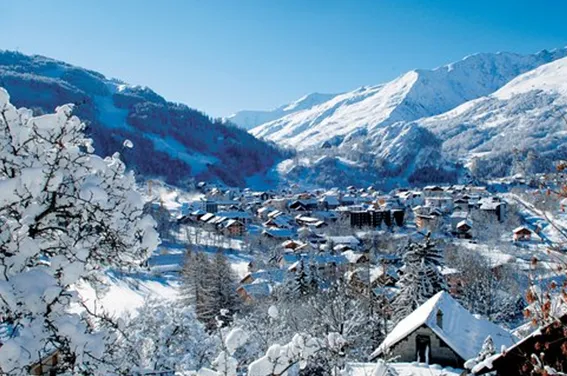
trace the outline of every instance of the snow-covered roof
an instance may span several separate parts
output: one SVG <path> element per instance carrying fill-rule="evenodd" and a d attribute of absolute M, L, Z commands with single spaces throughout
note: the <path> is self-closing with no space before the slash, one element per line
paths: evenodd
<path fill-rule="evenodd" d="M 390 363 L 386 363 L 379 361 L 376 363 L 360 363 L 350 362 L 345 365 L 345 369 L 340 373 L 344 376 L 384 376 L 388 375 L 388 368 L 396 372 L 394 373 L 389 373 L 401 376 L 456 376 L 461 374 L 463 370 L 447 367 L 449 368 L 443 368 L 437 365 L 429 365 L 422 363 L 398 363 L 394 362 Z"/>
<path fill-rule="evenodd" d="M 206 222 L 213 218 L 216 215 L 212 213 L 208 213 L 204 215 L 200 218 L 201 221 Z"/>
<path fill-rule="evenodd" d="M 356 264 L 364 255 L 363 253 L 355 252 L 351 250 L 349 250 L 342 253 L 342 255 L 347 259 L 349 263 Z"/>
<path fill-rule="evenodd" d="M 456 226 L 457 228 L 461 228 L 461 227 L 465 226 L 469 228 L 472 228 L 472 223 L 468 220 L 461 220 Z"/>
<path fill-rule="evenodd" d="M 527 228 L 523 226 L 522 226 L 515 228 L 513 231 L 513 233 L 517 233 L 524 232 L 531 233 L 532 231 Z"/>
<path fill-rule="evenodd" d="M 329 236 L 328 235 L 327 240 L 334 243 L 335 244 L 345 244 L 355 246 L 359 245 L 360 243 L 359 239 L 353 236 Z"/>
<path fill-rule="evenodd" d="M 241 211 L 224 211 L 222 212 L 218 212 L 217 215 L 223 217 L 231 219 L 246 219 L 251 218 L 250 213 Z"/>
<path fill-rule="evenodd" d="M 466 218 L 468 217 L 468 213 L 464 211 L 455 211 L 449 216 L 452 218 Z"/>
<path fill-rule="evenodd" d="M 462 358 L 466 360 L 475 357 L 481 348 L 485 339 L 490 335 L 494 342 L 496 348 L 509 347 L 518 340 L 510 332 L 489 321 L 475 317 L 446 292 L 442 291 L 438 293 L 423 304 L 401 321 L 395 327 L 376 350 L 369 357 L 373 359 L 379 356 L 423 325 L 428 327 Z M 442 328 L 437 325 L 437 311 L 442 311 Z"/>
<path fill-rule="evenodd" d="M 290 238 L 293 236 L 293 232 L 289 229 L 271 228 L 267 228 L 262 232 L 263 234 L 271 236 L 275 238 Z"/>

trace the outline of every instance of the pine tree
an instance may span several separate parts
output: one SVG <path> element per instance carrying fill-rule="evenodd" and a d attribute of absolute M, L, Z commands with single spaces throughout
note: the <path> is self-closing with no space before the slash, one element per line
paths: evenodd
<path fill-rule="evenodd" d="M 305 263 L 302 257 L 299 263 L 298 268 L 295 276 L 294 293 L 300 296 L 304 296 L 309 294 L 310 288 L 308 276 L 305 270 Z"/>
<path fill-rule="evenodd" d="M 236 277 L 227 258 L 222 251 L 218 250 L 212 261 L 210 278 L 211 284 L 210 293 L 211 309 L 218 315 L 222 315 L 223 326 L 229 324 L 228 320 L 238 309 L 240 300 L 236 293 Z"/>
<path fill-rule="evenodd" d="M 492 336 L 488 336 L 483 343 L 478 355 L 474 358 L 469 360 L 465 363 L 465 368 L 471 370 L 477 365 L 493 355 L 496 354 L 496 350 L 494 346 L 494 343 L 491 337 Z"/>
<path fill-rule="evenodd" d="M 394 321 L 398 322 L 405 317 L 438 292 L 446 289 L 446 285 L 443 277 L 440 272 L 439 267 L 443 266 L 443 257 L 440 251 L 436 248 L 434 243 L 427 237 L 425 243 L 421 244 L 415 243 L 409 243 L 406 251 L 403 257 L 404 263 L 404 271 L 399 283 L 400 290 L 393 304 L 396 310 L 394 317 Z"/>
<path fill-rule="evenodd" d="M 314 263 L 310 263 L 309 268 L 308 283 L 310 292 L 315 293 L 319 290 L 320 286 L 320 281 L 319 274 L 317 268 L 317 267 Z"/>
<path fill-rule="evenodd" d="M 181 277 L 182 284 L 181 287 L 181 294 L 186 303 L 193 306 L 198 319 L 207 325 L 212 325 L 216 314 L 214 310 L 214 305 L 212 299 L 212 289 L 209 283 L 212 269 L 211 263 L 207 255 L 201 252 L 194 252 L 189 249 L 186 255 Z"/>

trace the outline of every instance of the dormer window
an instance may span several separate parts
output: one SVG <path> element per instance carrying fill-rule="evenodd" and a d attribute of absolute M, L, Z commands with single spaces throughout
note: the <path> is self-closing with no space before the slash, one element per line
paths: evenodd
<path fill-rule="evenodd" d="M 443 328 L 443 312 L 440 310 L 438 310 L 436 316 L 436 323 L 439 328 Z"/>

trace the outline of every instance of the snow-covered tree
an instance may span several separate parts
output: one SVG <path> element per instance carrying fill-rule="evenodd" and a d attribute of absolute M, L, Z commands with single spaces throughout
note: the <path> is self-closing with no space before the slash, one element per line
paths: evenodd
<path fill-rule="evenodd" d="M 227 258 L 221 250 L 218 250 L 211 262 L 210 287 L 209 291 L 210 295 L 211 309 L 218 314 L 224 312 L 223 325 L 228 324 L 232 314 L 237 311 L 241 301 L 240 297 L 236 293 L 236 276 Z"/>
<path fill-rule="evenodd" d="M 438 292 L 446 289 L 445 281 L 439 269 L 443 264 L 443 256 L 441 252 L 429 238 L 428 236 L 423 244 L 415 243 L 409 243 L 403 256 L 404 266 L 403 273 L 400 279 L 399 284 L 400 290 L 393 303 L 395 311 L 394 316 L 394 321 L 399 321 L 405 317 Z"/>
<path fill-rule="evenodd" d="M 210 273 L 212 269 L 210 260 L 205 253 L 198 251 L 188 250 L 186 254 L 185 260 L 181 276 L 181 292 L 183 300 L 194 308 L 198 319 L 211 328 L 215 326 L 215 316 L 219 313 L 215 308 L 211 299 L 212 291 L 212 287 L 209 283 Z"/>
<path fill-rule="evenodd" d="M 298 264 L 294 279 L 293 291 L 296 295 L 301 296 L 308 295 L 311 289 L 309 279 L 305 265 L 304 259 L 302 257 Z"/>
<path fill-rule="evenodd" d="M 0 370 L 11 375 L 28 374 L 30 365 L 41 361 L 42 357 L 56 351 L 58 355 L 58 372 L 87 373 L 103 373 L 103 368 L 114 369 L 109 356 L 118 337 L 112 324 L 96 316 L 86 307 L 79 313 L 71 313 L 70 306 L 81 306 L 80 296 L 72 287 L 79 281 L 89 284 L 99 293 L 103 292 L 102 273 L 109 268 L 122 269 L 135 267 L 148 257 L 158 244 L 153 219 L 142 214 L 143 200 L 135 190 L 135 181 L 132 172 L 127 174 L 118 154 L 103 159 L 93 154 L 92 142 L 83 133 L 85 126 L 72 112 L 73 107 L 69 105 L 58 107 L 55 113 L 36 117 L 27 109 L 16 109 L 9 101 L 8 93 L 0 88 L 0 316 L 1 326 L 9 328 L 11 334 L 0 348 Z"/>
<path fill-rule="evenodd" d="M 186 256 L 181 278 L 181 293 L 184 301 L 194 307 L 198 318 L 211 330 L 218 325 L 221 312 L 223 325 L 228 324 L 233 313 L 239 309 L 240 300 L 236 293 L 236 278 L 228 260 L 220 249 L 211 259 L 205 252 L 188 250 Z"/>
<path fill-rule="evenodd" d="M 179 301 L 154 300 L 149 300 L 137 311 L 136 316 L 127 321 L 124 332 L 128 335 L 122 342 L 121 348 L 122 370 L 128 372 L 148 370 L 165 371 L 169 370 L 179 372 L 197 369 L 209 365 L 212 360 L 218 346 L 218 341 L 207 333 L 203 324 L 197 319 L 193 307 L 188 306 Z"/>
<path fill-rule="evenodd" d="M 484 361 L 488 358 L 496 354 L 496 350 L 494 346 L 494 343 L 491 337 L 492 336 L 488 336 L 483 343 L 483 344 L 479 353 L 475 358 L 467 360 L 465 363 L 465 369 L 472 370 L 475 366 Z"/>
<path fill-rule="evenodd" d="M 472 313 L 483 315 L 492 321 L 501 322 L 505 321 L 510 322 L 521 317 L 523 310 L 521 292 L 515 271 L 507 265 L 495 265 L 483 256 L 476 253 L 467 252 L 460 248 L 447 247 L 446 252 L 446 259 L 448 263 L 459 271 L 459 282 L 457 299 Z"/>

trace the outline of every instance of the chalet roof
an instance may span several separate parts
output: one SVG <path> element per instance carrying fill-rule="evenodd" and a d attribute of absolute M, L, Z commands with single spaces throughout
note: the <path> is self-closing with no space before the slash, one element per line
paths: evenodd
<path fill-rule="evenodd" d="M 215 214 L 211 213 L 206 213 L 208 214 L 204 214 L 200 219 L 200 221 L 205 222 L 209 221 L 210 220 L 214 217 L 215 217 Z"/>
<path fill-rule="evenodd" d="M 443 191 L 443 188 L 439 186 L 434 185 L 430 185 L 423 188 L 424 191 Z"/>
<path fill-rule="evenodd" d="M 285 271 L 278 269 L 272 269 L 268 270 L 261 270 L 247 274 L 241 281 L 247 279 L 245 278 L 251 277 L 255 281 L 261 280 L 262 281 L 267 281 L 279 283 L 283 282 L 285 278 Z"/>
<path fill-rule="evenodd" d="M 446 292 L 442 291 L 438 293 L 423 304 L 401 321 L 395 327 L 376 350 L 371 354 L 370 358 L 374 359 L 381 355 L 423 325 L 427 326 L 463 359 L 470 359 L 477 355 L 485 339 L 490 335 L 494 342 L 496 348 L 503 346 L 509 347 L 518 340 L 512 334 L 490 321 L 476 318 Z M 437 312 L 442 311 L 442 328 L 437 325 Z"/>
<path fill-rule="evenodd" d="M 464 211 L 455 211 L 449 216 L 452 218 L 466 218 L 468 217 L 468 213 Z"/>
<path fill-rule="evenodd" d="M 466 220 L 461 220 L 456 226 L 456 228 L 460 228 L 465 227 L 472 228 L 472 223 L 470 221 Z"/>
<path fill-rule="evenodd" d="M 327 195 L 329 196 L 325 196 L 318 201 L 324 202 L 330 205 L 338 206 L 340 204 L 338 198 L 335 196 Z"/>
<path fill-rule="evenodd" d="M 240 286 L 239 289 L 243 289 L 246 293 L 249 296 L 256 299 L 259 298 L 266 297 L 270 295 L 272 290 L 272 286 L 267 282 L 258 282 L 260 283 L 255 283 L 243 285 Z"/>
<path fill-rule="evenodd" d="M 344 376 L 384 376 L 392 374 L 399 376 L 458 376 L 462 374 L 462 370 L 455 369 L 450 367 L 444 368 L 437 365 L 428 365 L 424 363 L 418 363 L 414 362 L 410 363 L 386 362 L 379 361 L 378 363 L 360 363 L 350 362 L 346 363 L 345 368 L 341 373 Z"/>
<path fill-rule="evenodd" d="M 483 210 L 497 210 L 499 206 L 501 206 L 502 203 L 498 201 L 481 201 L 480 209 Z"/>
<path fill-rule="evenodd" d="M 224 217 L 230 219 L 247 219 L 251 218 L 250 213 L 242 211 L 222 211 L 224 212 L 219 212 L 215 215 L 222 217 Z"/>
<path fill-rule="evenodd" d="M 291 238 L 293 234 L 293 232 L 289 229 L 272 228 L 268 228 L 264 230 L 263 230 L 262 234 L 275 238 L 280 238 L 284 239 Z"/>
<path fill-rule="evenodd" d="M 358 263 L 365 255 L 365 254 L 359 252 L 355 252 L 351 250 L 349 250 L 342 253 L 342 255 L 347 259 L 349 263 L 354 264 Z"/>
<path fill-rule="evenodd" d="M 257 211 L 258 214 L 264 214 L 262 213 L 273 211 L 273 208 L 272 208 L 268 206 L 266 206 L 259 208 Z"/>
<path fill-rule="evenodd" d="M 514 234 L 521 233 L 531 234 L 533 232 L 527 228 L 523 226 L 522 226 L 515 228 L 513 231 Z"/>
<path fill-rule="evenodd" d="M 234 225 L 244 226 L 242 225 L 244 224 L 240 221 L 236 219 L 230 219 L 223 223 L 223 227 L 228 228 Z"/>
<path fill-rule="evenodd" d="M 354 246 L 358 246 L 360 244 L 360 240 L 355 237 L 351 235 L 349 236 L 328 236 L 326 240 L 336 244 L 334 245 L 343 244 Z"/>

